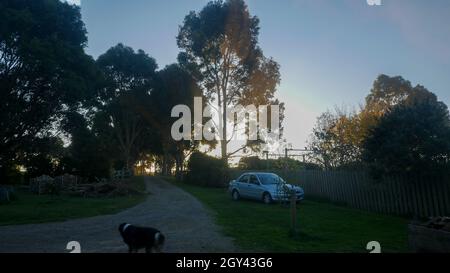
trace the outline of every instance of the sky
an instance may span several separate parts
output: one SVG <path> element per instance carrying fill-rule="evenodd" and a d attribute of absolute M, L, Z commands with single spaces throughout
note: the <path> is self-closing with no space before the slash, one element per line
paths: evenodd
<path fill-rule="evenodd" d="M 392 76 L 400 75 L 414 84 L 421 84 L 437 95 L 440 100 L 450 106 L 450 0 L 381 0 L 381 6 L 371 6 L 364 0 L 246 0 L 250 13 L 260 18 L 260 45 L 266 56 L 271 56 L 280 64 L 282 80 L 276 96 L 286 103 L 286 117 L 284 123 L 286 140 L 295 148 L 304 148 L 317 118 L 324 111 L 337 107 L 357 108 L 363 102 L 378 74 L 386 74 Z M 160 68 L 175 62 L 179 51 L 175 37 L 184 18 L 191 10 L 198 11 L 209 1 L 205 0 L 71 0 L 81 6 L 82 16 L 88 32 L 88 53 L 96 58 L 112 46 L 120 42 L 137 49 L 142 49 L 157 60 Z"/>

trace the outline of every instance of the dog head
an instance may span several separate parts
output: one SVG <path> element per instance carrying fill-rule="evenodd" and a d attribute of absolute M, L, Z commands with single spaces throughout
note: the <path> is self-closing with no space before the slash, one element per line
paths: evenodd
<path fill-rule="evenodd" d="M 123 224 L 120 224 L 118 229 L 120 233 L 123 233 L 125 229 L 129 226 L 131 225 L 126 223 L 125 223 L 121 223 Z"/>
<path fill-rule="evenodd" d="M 161 252 L 164 246 L 165 241 L 165 237 L 161 232 L 157 232 L 156 234 L 155 232 L 154 248 L 155 252 Z"/>

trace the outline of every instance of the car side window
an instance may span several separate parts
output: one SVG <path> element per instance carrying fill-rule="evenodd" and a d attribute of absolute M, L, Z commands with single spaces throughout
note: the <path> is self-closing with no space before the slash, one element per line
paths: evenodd
<path fill-rule="evenodd" d="M 248 183 L 248 177 L 250 176 L 246 175 L 244 175 L 240 177 L 239 182 L 244 183 Z"/>
<path fill-rule="evenodd" d="M 256 176 L 255 175 L 251 175 L 250 178 L 250 183 L 253 184 L 259 185 L 259 182 Z"/>

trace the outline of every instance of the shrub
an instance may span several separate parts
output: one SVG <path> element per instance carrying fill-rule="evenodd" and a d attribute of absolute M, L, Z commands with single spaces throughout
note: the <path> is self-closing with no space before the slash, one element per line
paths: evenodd
<path fill-rule="evenodd" d="M 226 164 L 223 160 L 215 158 L 199 152 L 194 152 L 191 156 L 188 163 L 188 172 L 185 179 L 185 182 L 190 184 L 208 187 L 224 187 L 228 181 L 228 168 Z"/>
<path fill-rule="evenodd" d="M 290 170 L 319 170 L 320 166 L 316 164 L 312 163 L 307 163 L 294 159 L 281 157 L 277 159 L 261 159 L 255 155 L 250 157 L 243 157 L 240 159 L 238 168 L 242 170 L 282 170 L 286 169 L 286 167 Z"/>

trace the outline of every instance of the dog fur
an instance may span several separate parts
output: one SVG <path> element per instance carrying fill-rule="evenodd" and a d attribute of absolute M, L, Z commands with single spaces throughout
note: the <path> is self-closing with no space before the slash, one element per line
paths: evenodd
<path fill-rule="evenodd" d="M 118 228 L 123 240 L 128 247 L 128 253 L 137 252 L 141 249 L 145 249 L 146 253 L 156 253 L 161 252 L 165 242 L 165 236 L 158 230 L 154 228 L 148 227 L 140 227 L 125 223 L 121 223 Z"/>

